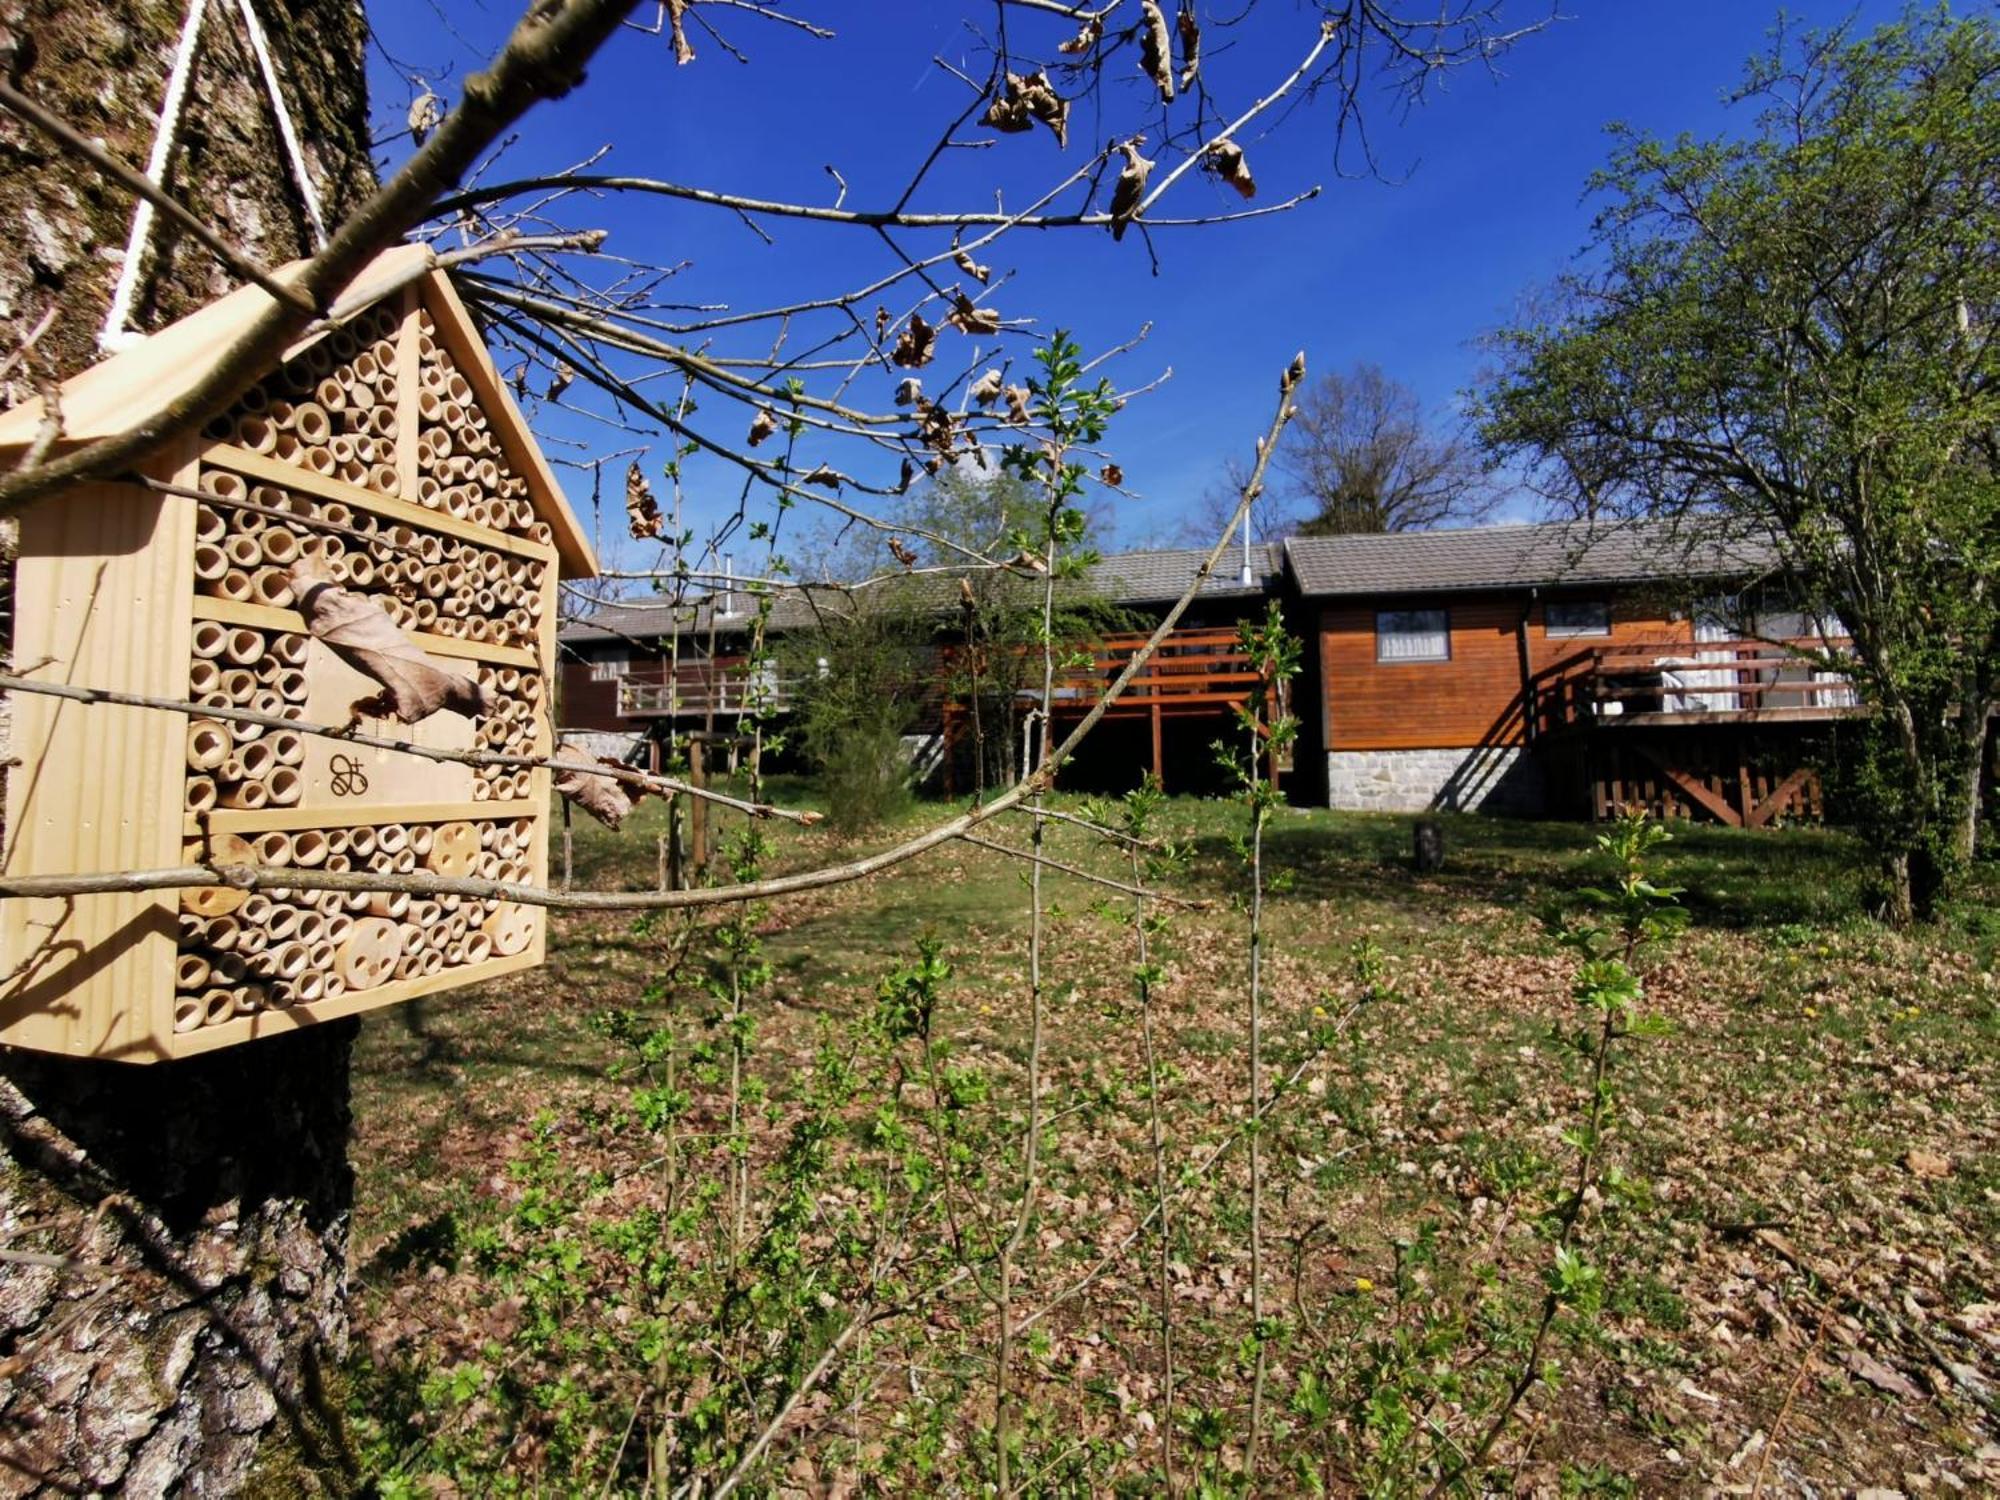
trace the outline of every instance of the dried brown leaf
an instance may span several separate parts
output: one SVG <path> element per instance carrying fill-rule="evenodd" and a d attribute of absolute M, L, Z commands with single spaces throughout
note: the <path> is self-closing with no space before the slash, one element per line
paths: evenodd
<path fill-rule="evenodd" d="M 1246 200 L 1253 199 L 1256 193 L 1256 186 L 1242 148 L 1233 141 L 1219 141 L 1209 148 L 1204 159 L 1205 168 L 1230 185 Z"/>
<path fill-rule="evenodd" d="M 695 59 L 696 54 L 685 33 L 684 17 L 689 0 L 667 0 L 667 12 L 673 49 L 677 65 L 685 65 Z"/>
<path fill-rule="evenodd" d="M 1103 38 L 1104 26 L 1101 16 L 1093 15 L 1087 18 L 1076 36 L 1060 44 L 1058 49 L 1062 54 L 1075 55 L 1086 53 Z"/>
<path fill-rule="evenodd" d="M 382 685 L 382 694 L 353 704 L 354 715 L 391 717 L 414 725 L 442 708 L 474 718 L 487 712 L 485 698 L 477 683 L 441 667 L 398 628 L 386 613 L 368 597 L 330 583 L 317 568 L 302 563 L 290 570 L 288 581 L 308 631 L 348 664 Z"/>
<path fill-rule="evenodd" d="M 747 439 L 749 445 L 754 448 L 768 439 L 777 429 L 778 423 L 776 417 L 768 410 L 759 408 L 749 428 Z"/>
<path fill-rule="evenodd" d="M 617 760 L 595 759 L 577 750 L 565 748 L 553 758 L 558 763 L 553 782 L 554 790 L 611 829 L 617 829 L 633 808 L 635 796 L 624 783 L 602 775 L 588 774 L 588 768 L 599 766 L 621 769 Z M 561 769 L 567 766 L 576 766 L 578 770 Z"/>
<path fill-rule="evenodd" d="M 545 399 L 553 401 L 559 398 L 574 381 L 576 374 L 574 368 L 565 361 L 559 360 L 545 392 Z"/>
<path fill-rule="evenodd" d="M 990 266 L 977 263 L 968 253 L 962 250 L 954 250 L 953 255 L 954 261 L 965 274 L 984 285 L 990 281 L 991 271 Z"/>
<path fill-rule="evenodd" d="M 634 461 L 630 464 L 626 478 L 625 501 L 631 535 L 636 539 L 662 536 L 663 518 L 653 492 L 638 462 Z"/>
<path fill-rule="evenodd" d="M 1008 134 L 1028 131 L 1036 120 L 1046 124 L 1056 137 L 1059 147 L 1066 145 L 1069 102 L 1057 94 L 1044 71 L 1030 75 L 1007 74 L 1003 91 L 991 101 L 983 119 L 985 123 Z"/>
<path fill-rule="evenodd" d="M 953 310 L 945 320 L 947 324 L 969 335 L 996 334 L 1001 330 L 1002 320 L 998 309 L 977 305 L 955 289 L 953 296 Z"/>
<path fill-rule="evenodd" d="M 922 400 L 923 396 L 922 380 L 918 377 L 912 376 L 904 378 L 898 385 L 894 395 L 894 404 L 901 406 L 908 406 L 916 404 Z"/>
<path fill-rule="evenodd" d="M 887 545 L 893 557 L 906 569 L 913 568 L 919 558 L 919 554 L 892 535 L 888 540 Z"/>
<path fill-rule="evenodd" d="M 892 360 L 895 365 L 905 368 L 916 368 L 924 366 L 932 360 L 938 329 L 930 324 L 917 311 L 912 313 L 892 352 Z"/>
<path fill-rule="evenodd" d="M 1177 29 L 1182 59 L 1182 67 L 1179 79 L 1179 85 L 1183 92 L 1192 87 L 1199 72 L 1201 57 L 1201 29 L 1193 4 L 1184 2 L 1177 13 Z"/>
<path fill-rule="evenodd" d="M 1106 463 L 1100 470 L 1100 477 L 1105 484 L 1112 487 L 1119 487 L 1123 485 L 1124 479 L 1122 468 L 1115 463 Z"/>
<path fill-rule="evenodd" d="M 1000 398 L 1002 391 L 1002 376 L 998 367 L 988 370 L 969 386 L 968 395 L 979 407 L 990 407 Z"/>
<path fill-rule="evenodd" d="M 430 134 L 441 124 L 444 117 L 444 107 L 439 97 L 427 87 L 410 104 L 407 115 L 407 125 L 415 145 L 422 146 Z"/>
<path fill-rule="evenodd" d="M 1127 160 L 1115 184 L 1110 207 L 1113 240 L 1122 240 L 1126 228 L 1138 211 L 1143 201 L 1146 184 L 1155 163 L 1141 155 L 1138 148 L 1143 142 L 1144 137 L 1135 137 L 1130 141 L 1119 144 L 1118 148 Z"/>
<path fill-rule="evenodd" d="M 1175 98 L 1175 83 L 1172 65 L 1170 33 L 1164 14 L 1157 0 L 1142 0 L 1140 28 L 1140 68 L 1155 84 L 1163 103 L 1169 103 Z"/>
<path fill-rule="evenodd" d="M 1015 425 L 1027 425 L 1030 420 L 1029 401 L 1031 393 L 1027 386 L 1009 385 L 1001 391 L 1007 406 L 1006 422 Z"/>
<path fill-rule="evenodd" d="M 801 482 L 839 492 L 843 482 L 843 476 L 824 463 L 802 477 Z"/>

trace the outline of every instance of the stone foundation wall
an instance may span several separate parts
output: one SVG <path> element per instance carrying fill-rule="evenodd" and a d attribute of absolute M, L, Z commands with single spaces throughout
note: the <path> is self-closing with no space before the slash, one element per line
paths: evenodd
<path fill-rule="evenodd" d="M 1545 800 L 1540 765 L 1517 747 L 1486 747 L 1399 750 L 1333 751 L 1328 754 L 1328 806 L 1342 810 L 1401 812 L 1486 810 L 1494 813 L 1531 814 L 1542 812 Z"/>

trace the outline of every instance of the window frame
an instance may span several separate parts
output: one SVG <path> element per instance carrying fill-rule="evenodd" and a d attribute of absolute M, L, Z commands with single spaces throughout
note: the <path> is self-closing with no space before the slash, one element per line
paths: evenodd
<path fill-rule="evenodd" d="M 594 682 L 618 682 L 629 676 L 633 662 L 631 653 L 628 649 L 617 654 L 593 657 L 590 662 L 590 680 Z"/>
<path fill-rule="evenodd" d="M 1613 634 L 1613 613 L 1611 601 L 1607 598 L 1578 598 L 1571 599 L 1545 600 L 1543 604 L 1543 626 L 1545 637 L 1551 639 L 1607 639 Z M 1602 628 L 1584 628 L 1576 626 L 1557 626 L 1551 622 L 1550 611 L 1558 609 L 1592 608 L 1602 610 Z"/>
<path fill-rule="evenodd" d="M 1451 612 L 1447 606 L 1427 606 L 1423 607 L 1379 608 L 1375 609 L 1375 659 L 1377 664 L 1394 666 L 1448 663 L 1453 659 Z M 1384 619 L 1393 616 L 1409 617 L 1435 615 L 1441 621 L 1437 632 L 1442 637 L 1442 651 L 1434 654 L 1408 655 L 1385 655 L 1383 649 L 1385 638 L 1398 633 L 1384 631 Z"/>

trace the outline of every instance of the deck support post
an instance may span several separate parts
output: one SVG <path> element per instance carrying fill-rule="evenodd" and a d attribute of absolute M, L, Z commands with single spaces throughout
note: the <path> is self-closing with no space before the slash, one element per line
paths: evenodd
<path fill-rule="evenodd" d="M 1161 705 L 1156 702 L 1151 705 L 1150 716 L 1151 744 L 1151 770 L 1163 791 L 1164 785 L 1163 744 L 1163 722 Z"/>

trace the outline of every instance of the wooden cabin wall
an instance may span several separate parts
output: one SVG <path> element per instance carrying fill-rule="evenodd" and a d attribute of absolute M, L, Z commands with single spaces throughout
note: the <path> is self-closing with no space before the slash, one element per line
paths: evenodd
<path fill-rule="evenodd" d="M 1557 600 L 1611 599 L 1611 635 L 1595 637 L 1549 637 L 1544 618 L 1544 600 L 1515 593 L 1375 597 L 1322 604 L 1317 619 L 1321 742 L 1330 750 L 1387 750 L 1522 743 L 1520 631 L 1523 607 L 1527 613 L 1530 676 L 1547 686 L 1566 664 L 1595 647 L 1691 638 L 1688 624 L 1657 599 L 1642 593 L 1574 589 L 1552 594 Z M 1378 609 L 1445 608 L 1451 640 L 1451 660 L 1438 662 L 1378 663 L 1375 628 Z"/>

